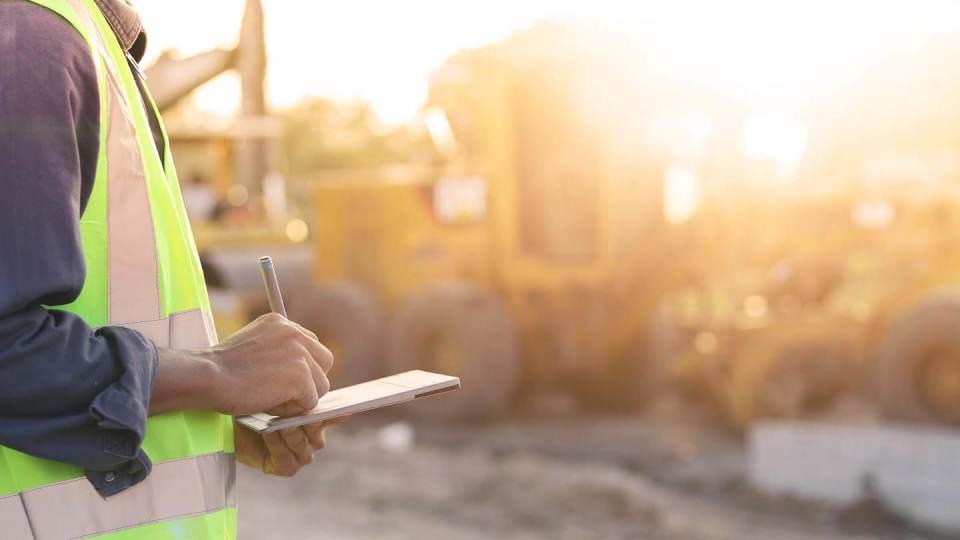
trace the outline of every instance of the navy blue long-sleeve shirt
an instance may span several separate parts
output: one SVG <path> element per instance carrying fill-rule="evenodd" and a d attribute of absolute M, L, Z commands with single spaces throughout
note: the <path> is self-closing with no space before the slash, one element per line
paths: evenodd
<path fill-rule="evenodd" d="M 78 32 L 53 12 L 22 0 L 0 0 L 0 444 L 26 453 L 80 466 L 101 495 L 112 495 L 142 480 L 150 471 L 150 461 L 141 448 L 158 357 L 156 347 L 138 332 L 116 326 L 93 329 L 74 314 L 44 307 L 69 303 L 78 296 L 86 278 L 78 221 L 92 190 L 99 148 L 99 94 L 96 71 L 87 46 Z"/>

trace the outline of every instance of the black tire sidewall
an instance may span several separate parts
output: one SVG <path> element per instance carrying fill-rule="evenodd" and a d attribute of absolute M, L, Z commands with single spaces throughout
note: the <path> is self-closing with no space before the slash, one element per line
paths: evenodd
<path fill-rule="evenodd" d="M 432 400 L 410 404 L 410 408 L 416 416 L 438 419 L 481 419 L 494 417 L 504 413 L 511 403 L 519 377 L 518 356 L 511 324 L 501 303 L 491 294 L 471 284 L 454 282 L 431 286 L 414 294 L 397 313 L 391 323 L 387 339 L 387 361 L 389 372 L 394 373 L 415 369 L 430 369 L 424 358 L 425 342 L 434 334 L 441 333 L 456 342 L 462 357 L 460 373 L 448 373 L 461 378 L 462 390 L 442 398 L 444 403 L 437 403 Z"/>
<path fill-rule="evenodd" d="M 883 410 L 894 419 L 917 422 L 936 423 L 940 421 L 927 406 L 922 396 L 917 375 L 929 353 L 939 347 L 946 345 L 960 349 L 960 296 L 938 298 L 919 305 L 895 323 L 881 343 L 876 354 L 872 377 L 875 396 Z"/>

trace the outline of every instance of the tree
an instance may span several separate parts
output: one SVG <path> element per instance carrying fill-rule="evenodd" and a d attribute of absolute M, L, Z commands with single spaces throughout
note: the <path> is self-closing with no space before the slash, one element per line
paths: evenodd
<path fill-rule="evenodd" d="M 421 158 L 432 151 L 429 139 L 423 131 L 409 126 L 384 127 L 369 104 L 361 102 L 339 102 L 315 97 L 279 114 L 283 123 L 282 148 L 290 176 L 305 177 L 321 172 L 340 169 L 371 168 L 390 164 L 405 163 Z"/>

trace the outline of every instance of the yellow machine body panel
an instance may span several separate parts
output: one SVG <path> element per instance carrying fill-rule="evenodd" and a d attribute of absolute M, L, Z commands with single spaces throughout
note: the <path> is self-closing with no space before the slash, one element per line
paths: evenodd
<path fill-rule="evenodd" d="M 438 215 L 437 208 L 443 204 L 438 193 L 438 177 L 426 174 L 395 181 L 382 180 L 375 172 L 367 177 L 328 181 L 316 189 L 314 210 L 318 219 L 312 229 L 315 252 L 314 275 L 318 281 L 349 281 L 373 290 L 388 307 L 396 306 L 413 291 L 430 284 L 448 280 L 464 280 L 491 286 L 492 274 L 489 235 L 486 215 Z"/>

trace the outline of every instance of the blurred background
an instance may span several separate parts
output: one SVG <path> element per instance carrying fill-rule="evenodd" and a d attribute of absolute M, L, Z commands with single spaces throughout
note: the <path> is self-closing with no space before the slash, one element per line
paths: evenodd
<path fill-rule="evenodd" d="M 960 535 L 960 282 L 960 69 L 960 4 L 950 0 L 828 1 L 462 1 L 346 2 L 143 0 L 138 4 L 150 37 L 146 74 L 168 129 L 222 337 L 267 310 L 255 257 L 273 255 L 291 318 L 315 331 L 335 353 L 334 388 L 416 368 L 460 375 L 461 392 L 359 417 L 332 431 L 318 462 L 291 481 L 242 473 L 241 538 L 954 538 Z"/>

